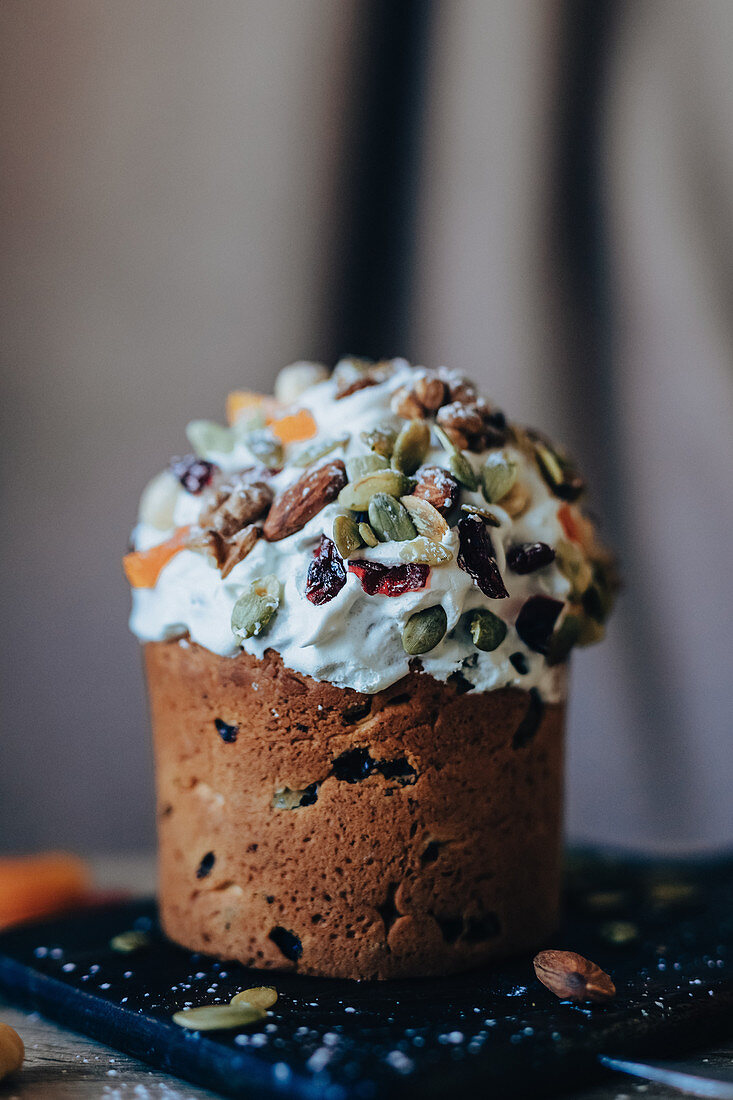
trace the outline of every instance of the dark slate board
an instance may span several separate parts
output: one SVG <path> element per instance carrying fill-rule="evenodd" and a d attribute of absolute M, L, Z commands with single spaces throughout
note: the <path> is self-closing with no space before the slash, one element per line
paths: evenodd
<path fill-rule="evenodd" d="M 565 947 L 587 955 L 613 974 L 618 988 L 618 999 L 609 1007 L 576 1006 L 558 1000 L 535 981 L 529 955 L 458 977 L 382 983 L 359 983 L 260 973 L 185 952 L 164 941 L 157 929 L 152 900 L 87 911 L 50 923 L 7 931 L 0 936 L 0 989 L 10 998 L 153 1065 L 228 1096 L 368 1100 L 395 1097 L 445 1097 L 457 1090 L 492 1090 L 492 1096 L 542 1095 L 573 1086 L 599 1073 L 598 1053 L 665 1055 L 733 1030 L 733 857 L 702 864 L 658 864 L 575 855 L 568 873 L 567 914 L 562 932 L 548 946 Z M 245 1032 L 191 1033 L 171 1024 L 171 1013 L 186 1005 L 226 1001 L 239 989 L 263 982 L 277 986 L 280 997 L 266 1024 Z M 110 938 L 130 928 L 150 930 L 152 945 L 127 955 L 109 949 Z M 611 942 L 635 934 L 639 937 L 622 945 Z"/>

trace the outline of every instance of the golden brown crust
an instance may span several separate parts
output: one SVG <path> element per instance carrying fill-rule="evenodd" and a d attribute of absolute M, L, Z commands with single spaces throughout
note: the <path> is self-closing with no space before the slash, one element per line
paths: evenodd
<path fill-rule="evenodd" d="M 167 933 L 183 946 L 260 967 L 348 978 L 384 978 L 451 973 L 518 950 L 534 947 L 555 928 L 558 907 L 564 708 L 511 688 L 478 695 L 416 672 L 371 697 L 292 673 L 271 650 L 262 661 L 247 654 L 226 659 L 187 642 L 148 643 L 145 650 L 155 741 L 159 812 L 161 917 Z M 351 783 L 357 771 L 367 776 Z"/>

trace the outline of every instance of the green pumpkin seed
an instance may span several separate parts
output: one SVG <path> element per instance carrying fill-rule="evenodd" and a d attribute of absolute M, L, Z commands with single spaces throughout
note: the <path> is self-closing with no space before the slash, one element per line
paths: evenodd
<path fill-rule="evenodd" d="M 552 487 L 557 487 L 562 484 L 564 477 L 562 467 L 557 456 L 549 447 L 538 441 L 534 443 L 534 448 L 537 461 L 543 475 Z"/>
<path fill-rule="evenodd" d="M 579 615 L 580 623 L 580 628 L 577 645 L 583 647 L 593 645 L 601 641 L 606 633 L 603 625 L 587 615 Z"/>
<path fill-rule="evenodd" d="M 352 516 L 340 515 L 334 519 L 333 528 L 333 538 L 341 557 L 345 559 L 363 544 L 360 536 L 357 524 Z"/>
<path fill-rule="evenodd" d="M 377 428 L 362 432 L 360 437 L 365 444 L 373 451 L 389 459 L 392 453 L 397 435 L 394 429 L 387 427 L 375 427 Z"/>
<path fill-rule="evenodd" d="M 574 600 L 578 599 L 582 596 L 593 582 L 593 570 L 584 553 L 578 545 L 568 540 L 560 539 L 555 546 L 556 553 L 555 560 L 559 570 L 570 583 L 570 598 Z"/>
<path fill-rule="evenodd" d="M 264 1009 L 270 1008 L 277 1002 L 278 996 L 277 991 L 272 987 L 251 987 L 238 993 L 231 999 L 230 1004 L 235 1006 L 241 1004 L 249 1004 Z"/>
<path fill-rule="evenodd" d="M 347 432 L 337 437 L 331 437 L 314 442 L 300 449 L 290 460 L 293 465 L 299 467 L 306 467 L 340 447 L 345 446 L 348 442 L 350 437 Z"/>
<path fill-rule="evenodd" d="M 478 478 L 466 456 L 460 450 L 456 449 L 450 456 L 448 460 L 448 469 L 459 482 L 463 486 L 473 493 L 478 487 Z"/>
<path fill-rule="evenodd" d="M 512 489 L 516 481 L 519 465 L 504 452 L 492 452 L 487 458 L 481 470 L 481 485 L 483 494 L 488 503 L 499 503 Z"/>
<path fill-rule="evenodd" d="M 406 508 L 419 535 L 423 535 L 436 542 L 440 542 L 447 533 L 449 529 L 448 525 L 442 515 L 427 500 L 414 496 L 409 495 L 401 498 L 401 503 Z"/>
<path fill-rule="evenodd" d="M 186 1009 L 175 1013 L 172 1018 L 173 1022 L 184 1028 L 201 1031 L 232 1029 L 238 1029 L 260 1021 L 266 1018 L 266 1011 L 259 1006 L 247 1003 L 241 1003 L 236 1005 L 226 1004 L 205 1005 Z"/>
<path fill-rule="evenodd" d="M 430 448 L 430 428 L 426 420 L 414 419 L 405 424 L 399 433 L 395 442 L 392 457 L 392 463 L 393 467 L 408 475 L 413 474 L 423 462 Z"/>
<path fill-rule="evenodd" d="M 476 609 L 469 614 L 468 628 L 475 646 L 481 651 L 490 652 L 496 649 L 503 641 L 507 633 L 507 625 L 502 619 L 487 609 Z"/>
<path fill-rule="evenodd" d="M 395 541 L 401 542 L 414 539 L 417 533 L 415 528 L 406 509 L 396 498 L 382 491 L 373 495 L 368 507 L 369 524 L 381 542 Z"/>
<path fill-rule="evenodd" d="M 424 536 L 419 536 L 412 540 L 404 543 L 400 548 L 398 555 L 401 561 L 437 565 L 445 564 L 453 559 L 453 552 L 443 545 Z"/>
<path fill-rule="evenodd" d="M 341 506 L 352 511 L 364 511 L 368 509 L 369 503 L 374 495 L 378 493 L 386 494 L 398 498 L 409 493 L 414 486 L 414 482 L 399 471 L 384 469 L 368 474 L 354 482 L 346 485 L 339 495 L 338 501 Z"/>
<path fill-rule="evenodd" d="M 109 945 L 111 949 L 117 952 L 127 954 L 149 946 L 151 942 L 149 935 L 146 932 L 137 930 L 130 930 L 120 933 L 112 938 Z"/>
<path fill-rule="evenodd" d="M 159 530 L 167 530 L 174 526 L 174 511 L 181 489 L 180 481 L 169 471 L 163 471 L 154 477 L 144 489 L 141 497 L 139 511 L 139 518 L 141 522 L 148 524 Z"/>
<path fill-rule="evenodd" d="M 358 455 L 347 459 L 345 463 L 349 482 L 354 482 L 359 480 L 368 474 L 380 470 L 389 469 L 389 462 L 387 458 L 375 452 L 371 452 L 368 454 Z"/>
<path fill-rule="evenodd" d="M 405 625 L 402 634 L 402 641 L 403 647 L 408 654 L 415 655 L 426 653 L 433 649 L 438 645 L 445 635 L 447 627 L 447 614 L 441 605 L 436 605 L 413 614 Z"/>
<path fill-rule="evenodd" d="M 280 602 L 280 585 L 277 577 L 272 573 L 263 578 L 253 581 L 246 592 L 237 600 L 232 611 L 231 628 L 236 637 L 243 640 L 259 634 L 270 621 L 276 612 Z"/>
<path fill-rule="evenodd" d="M 206 420 L 193 420 L 186 426 L 186 435 L 197 457 L 207 458 L 210 453 L 229 453 L 233 449 L 235 438 L 232 430 L 215 422 Z"/>
<path fill-rule="evenodd" d="M 269 428 L 246 432 L 242 437 L 242 441 L 256 459 L 269 467 L 277 467 L 282 466 L 284 459 L 284 450 L 282 445 Z"/>
<path fill-rule="evenodd" d="M 468 504 L 461 504 L 461 511 L 480 516 L 489 526 L 496 527 L 501 527 L 501 520 L 491 511 L 480 505 Z"/>
<path fill-rule="evenodd" d="M 358 525 L 358 531 L 361 538 L 366 545 L 373 548 L 378 545 L 378 539 L 367 522 L 360 522 Z"/>
<path fill-rule="evenodd" d="M 550 641 L 546 658 L 548 665 L 554 666 L 566 661 L 573 647 L 578 644 L 581 632 L 581 619 L 573 614 L 567 614 L 554 632 Z"/>

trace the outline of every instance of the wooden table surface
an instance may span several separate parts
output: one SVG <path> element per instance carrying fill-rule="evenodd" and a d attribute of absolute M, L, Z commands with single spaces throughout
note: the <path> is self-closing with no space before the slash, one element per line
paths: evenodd
<path fill-rule="evenodd" d="M 26 1061 L 20 1073 L 0 1083 L 0 1100 L 156 1100 L 211 1100 L 215 1094 L 184 1082 L 79 1034 L 71 1032 L 43 1019 L 36 1013 L 27 1013 L 11 1006 L 0 998 L 0 1022 L 11 1024 L 22 1037 L 26 1048 Z M 95 879 L 102 887 L 129 889 L 139 894 L 152 894 L 154 887 L 154 866 L 152 856 L 130 858 L 106 858 L 94 861 Z M 656 1084 L 635 1083 L 632 1079 L 617 1076 L 589 1089 L 572 1092 L 572 1100 L 671 1100 L 682 1096 L 679 1092 Z M 700 1068 L 733 1067 L 733 1024 L 731 1020 L 731 1038 L 727 1043 L 700 1054 L 696 1060 Z"/>

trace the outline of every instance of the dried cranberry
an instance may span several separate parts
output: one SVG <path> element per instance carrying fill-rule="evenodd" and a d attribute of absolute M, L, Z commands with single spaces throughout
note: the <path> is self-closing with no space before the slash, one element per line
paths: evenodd
<path fill-rule="evenodd" d="M 507 550 L 507 565 L 514 572 L 522 575 L 531 573 L 551 563 L 555 557 L 555 549 L 542 542 L 516 544 Z"/>
<path fill-rule="evenodd" d="M 357 575 L 361 581 L 363 590 L 370 595 L 399 596 L 409 591 L 419 590 L 426 585 L 430 570 L 428 565 L 411 563 L 392 567 L 376 562 L 358 559 L 349 562 L 349 570 Z"/>
<path fill-rule="evenodd" d="M 210 482 L 217 467 L 212 463 L 192 455 L 171 459 L 170 469 L 187 491 L 195 495 L 201 493 Z"/>
<path fill-rule="evenodd" d="M 505 598 L 509 595 L 505 587 L 496 562 L 494 548 L 486 524 L 474 513 L 460 520 L 458 524 L 460 549 L 457 560 L 460 567 L 469 573 L 483 593 L 493 599 Z"/>
<path fill-rule="evenodd" d="M 530 598 L 525 602 L 520 611 L 515 624 L 516 631 L 523 642 L 532 650 L 543 654 L 547 653 L 555 623 L 563 607 L 563 603 L 559 601 L 543 595 L 538 595 Z"/>
<path fill-rule="evenodd" d="M 346 572 L 343 561 L 337 552 L 335 545 L 331 539 L 323 535 L 320 543 L 314 553 L 314 557 L 309 566 L 306 582 L 306 596 L 309 601 L 316 605 L 324 604 L 334 598 L 346 583 Z"/>
<path fill-rule="evenodd" d="M 537 688 L 530 688 L 527 710 L 514 735 L 512 745 L 514 749 L 525 747 L 534 737 L 539 729 L 544 715 L 545 705 Z"/>

